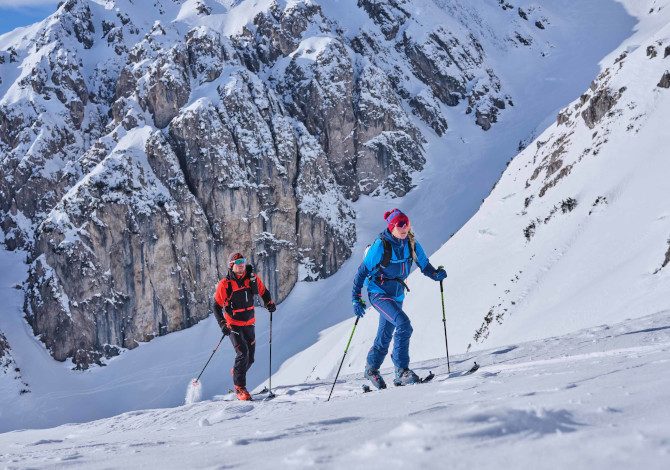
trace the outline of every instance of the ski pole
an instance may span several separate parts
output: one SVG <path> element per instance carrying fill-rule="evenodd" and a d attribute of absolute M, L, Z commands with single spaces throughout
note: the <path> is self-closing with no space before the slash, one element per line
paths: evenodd
<path fill-rule="evenodd" d="M 221 342 L 222 342 L 226 335 L 224 334 L 219 341 L 202 370 L 198 376 L 195 380 L 195 382 L 198 382 L 201 376 L 211 360 L 214 355 L 220 346 Z"/>
<path fill-rule="evenodd" d="M 273 315 L 270 311 L 270 318 L 269 341 L 269 381 L 268 390 L 269 388 L 268 398 L 272 398 L 275 396 L 272 391 L 271 383 L 272 371 L 272 323 Z"/>
<path fill-rule="evenodd" d="M 443 323 L 445 339 L 445 343 L 448 365 L 448 373 L 450 373 L 450 364 L 449 357 L 448 344 L 446 324 L 446 317 L 444 299 L 444 295 L 443 280 L 441 280 L 440 283 L 441 300 L 442 306 Z M 439 265 L 438 270 L 444 267 Z"/>
<path fill-rule="evenodd" d="M 348 350 L 354 334 L 357 325 L 360 318 L 361 317 L 357 317 L 354 324 L 352 331 L 345 349 L 343 357 L 339 367 L 337 373 L 327 400 L 325 401 L 329 401 L 331 397 L 333 390 L 342 367 Z"/>

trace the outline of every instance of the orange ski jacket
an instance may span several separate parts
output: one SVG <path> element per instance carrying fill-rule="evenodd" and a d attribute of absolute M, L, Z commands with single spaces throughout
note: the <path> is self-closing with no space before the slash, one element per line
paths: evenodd
<path fill-rule="evenodd" d="M 238 277 L 230 270 L 225 278 L 219 281 L 215 291 L 214 300 L 219 309 L 215 308 L 215 315 L 220 324 L 224 318 L 228 326 L 245 326 L 255 324 L 254 295 L 259 294 L 266 306 L 272 300 L 269 292 L 259 276 L 248 269 L 242 277 Z M 220 318 L 219 308 L 224 311 L 223 318 Z"/>

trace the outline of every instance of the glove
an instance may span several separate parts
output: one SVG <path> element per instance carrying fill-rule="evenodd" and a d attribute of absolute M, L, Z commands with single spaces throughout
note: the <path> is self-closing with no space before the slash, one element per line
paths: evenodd
<path fill-rule="evenodd" d="M 220 322 L 219 325 L 224 336 L 227 336 L 231 334 L 231 330 L 227 324 L 226 322 Z"/>
<path fill-rule="evenodd" d="M 439 282 L 443 280 L 447 277 L 447 273 L 441 265 L 436 270 L 429 262 L 425 267 L 422 272 L 428 277 L 433 280 Z"/>
<path fill-rule="evenodd" d="M 275 312 L 276 310 L 276 304 L 272 301 L 271 301 L 266 304 L 266 306 L 267 310 L 271 313 Z"/>
<path fill-rule="evenodd" d="M 353 301 L 354 315 L 360 318 L 364 316 L 366 309 L 366 304 L 364 300 L 360 297 L 353 299 Z"/>
<path fill-rule="evenodd" d="M 443 280 L 447 277 L 447 274 L 444 268 L 440 267 L 433 273 L 434 274 L 430 277 L 434 280 L 439 282 Z"/>

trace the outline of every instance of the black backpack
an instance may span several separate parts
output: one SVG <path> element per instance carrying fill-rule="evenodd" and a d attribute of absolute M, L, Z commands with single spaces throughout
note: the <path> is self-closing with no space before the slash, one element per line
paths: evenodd
<path fill-rule="evenodd" d="M 384 237 L 380 236 L 381 241 L 383 246 L 383 254 L 380 263 L 374 268 L 372 272 L 376 274 L 380 267 L 386 268 L 390 263 L 392 256 L 392 249 L 391 242 Z M 412 231 L 410 231 L 408 237 L 411 258 L 418 265 L 415 248 L 415 239 L 414 235 Z M 369 249 L 371 245 L 367 245 L 365 251 L 365 255 Z"/>
<path fill-rule="evenodd" d="M 251 289 L 253 295 L 258 295 L 258 287 L 256 281 L 256 275 L 253 268 L 252 264 L 246 264 L 246 274 L 249 276 Z M 228 284 L 226 292 L 229 299 L 232 294 L 232 287 Z M 229 279 L 235 279 L 235 276 L 230 269 L 228 275 Z"/>

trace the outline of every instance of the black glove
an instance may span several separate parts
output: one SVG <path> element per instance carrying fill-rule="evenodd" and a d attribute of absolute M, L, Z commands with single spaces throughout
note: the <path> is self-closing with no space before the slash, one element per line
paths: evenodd
<path fill-rule="evenodd" d="M 231 330 L 228 326 L 226 322 L 220 322 L 219 325 L 224 336 L 227 336 L 231 334 Z"/>
<path fill-rule="evenodd" d="M 275 312 L 276 310 L 276 303 L 275 305 L 274 301 L 271 301 L 266 304 L 266 306 L 267 310 L 271 313 Z"/>

